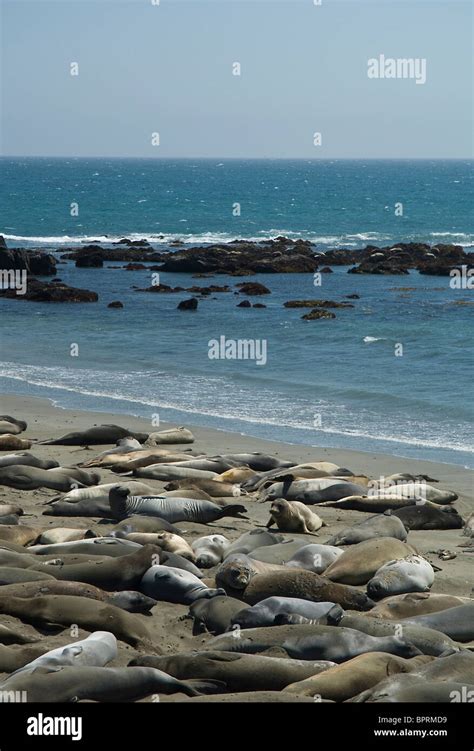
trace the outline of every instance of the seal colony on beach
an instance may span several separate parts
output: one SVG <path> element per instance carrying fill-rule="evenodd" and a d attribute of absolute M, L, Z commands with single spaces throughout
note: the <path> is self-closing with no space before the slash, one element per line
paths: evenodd
<path fill-rule="evenodd" d="M 461 684 L 474 685 L 474 601 L 470 599 L 473 577 L 453 591 L 454 570 L 472 539 L 472 499 L 428 473 L 409 471 L 400 458 L 389 476 L 372 476 L 357 465 L 348 467 L 305 448 L 305 455 L 248 451 L 244 437 L 231 450 L 208 451 L 185 426 L 149 432 L 111 424 L 71 427 L 29 437 L 27 421 L 18 416 L 0 415 L 0 590 L 0 690 L 27 693 L 28 701 L 152 701 L 157 694 L 171 701 L 331 701 L 449 701 L 449 693 Z"/>

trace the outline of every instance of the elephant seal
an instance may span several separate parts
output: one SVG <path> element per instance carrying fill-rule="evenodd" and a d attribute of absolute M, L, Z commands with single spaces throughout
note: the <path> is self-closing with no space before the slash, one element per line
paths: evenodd
<path fill-rule="evenodd" d="M 296 677 L 299 681 L 330 669 L 335 663 L 328 661 L 310 661 L 280 658 L 260 655 L 219 651 L 201 653 L 192 652 L 162 656 L 151 656 L 141 655 L 131 660 L 130 665 L 142 665 L 148 667 L 155 667 L 181 680 L 189 678 L 213 679 L 224 682 L 227 691 L 256 691 L 265 690 L 280 691 Z"/>
<path fill-rule="evenodd" d="M 97 537 L 96 533 L 89 528 L 74 528 L 59 527 L 50 529 L 43 530 L 37 539 L 37 543 L 41 545 L 50 545 L 60 543 L 70 542 Z"/>
<path fill-rule="evenodd" d="M 451 503 L 458 499 L 458 494 L 452 491 L 437 488 L 423 481 L 414 481 L 416 482 L 397 483 L 387 487 L 385 485 L 378 491 L 385 496 L 396 496 L 409 497 L 444 505 Z"/>
<path fill-rule="evenodd" d="M 49 506 L 43 511 L 43 515 L 66 517 L 92 517 L 109 519 L 113 518 L 111 510 L 108 501 L 90 499 L 92 500 L 85 500 L 72 503 L 68 502 L 58 501 Z"/>
<path fill-rule="evenodd" d="M 0 516 L 0 524 L 3 525 L 15 525 L 19 524 L 19 517 L 13 514 L 12 514 L 4 516 Z"/>
<path fill-rule="evenodd" d="M 102 452 L 95 457 L 94 457 L 81 465 L 84 466 L 90 461 L 95 461 L 100 458 L 116 454 L 124 454 L 138 450 L 143 448 L 139 441 L 135 439 L 130 437 L 126 437 L 118 440 L 115 447 L 107 449 Z"/>
<path fill-rule="evenodd" d="M 167 444 L 184 444 L 193 443 L 195 439 L 191 431 L 182 426 L 179 427 L 150 433 L 144 444 L 151 446 Z"/>
<path fill-rule="evenodd" d="M 170 499 L 160 496 L 140 496 L 136 497 L 130 496 L 130 491 L 125 486 L 117 486 L 109 491 L 109 502 L 112 513 L 116 518 L 121 519 L 136 514 L 152 516 L 156 516 L 172 523 L 183 521 L 202 523 L 206 524 L 228 516 L 242 518 L 242 514 L 247 511 L 245 507 L 237 504 L 233 504 L 223 507 L 208 501 L 200 501 L 189 499 Z"/>
<path fill-rule="evenodd" d="M 194 563 L 196 562 L 196 557 L 192 548 L 184 538 L 178 535 L 168 532 L 161 532 L 155 534 L 156 543 L 154 543 L 164 551 L 174 553 Z"/>
<path fill-rule="evenodd" d="M 5 517 L 3 516 L 10 515 L 15 515 L 20 516 L 24 514 L 23 510 L 20 506 L 13 504 L 0 504 L 0 516 Z"/>
<path fill-rule="evenodd" d="M 128 471 L 135 468 L 144 467 L 160 462 L 173 463 L 188 458 L 188 455 L 183 453 L 176 453 L 166 449 L 147 449 L 140 446 L 136 449 L 125 448 L 122 452 L 114 450 L 107 452 L 103 452 L 99 455 L 81 463 L 81 467 L 97 467 L 108 468 L 115 472 Z"/>
<path fill-rule="evenodd" d="M 197 469 L 171 464 L 158 463 L 144 467 L 133 469 L 132 472 L 133 476 L 141 478 L 158 480 L 164 482 L 175 480 L 180 480 L 188 478 L 196 479 L 211 480 L 216 479 L 219 475 L 214 471 Z"/>
<path fill-rule="evenodd" d="M 117 638 L 130 644 L 139 647 L 150 642 L 150 635 L 147 628 L 139 616 L 124 611 L 114 606 L 83 597 L 64 595 L 42 595 L 29 600 L 21 598 L 0 594 L 0 613 L 12 615 L 30 623 L 49 624 L 57 624 L 69 628 L 73 623 L 89 631 L 107 630 L 113 633 Z"/>
<path fill-rule="evenodd" d="M 460 646 L 444 634 L 431 628 L 419 625 L 408 624 L 404 621 L 398 623 L 375 618 L 369 618 L 356 614 L 346 614 L 334 608 L 332 612 L 328 613 L 328 623 L 334 626 L 356 629 L 366 634 L 379 637 L 394 635 L 403 637 L 417 647 L 421 653 L 435 657 L 459 651 Z"/>
<path fill-rule="evenodd" d="M 46 594 L 71 595 L 89 598 L 115 606 L 132 613 L 147 613 L 156 605 L 156 601 L 137 591 L 131 591 L 125 590 L 117 592 L 107 592 L 91 585 L 73 581 L 64 581 L 58 580 L 44 574 L 43 579 L 36 581 L 27 581 L 9 584 L 5 584 L 0 591 L 0 595 L 10 595 L 15 597 L 30 598 Z"/>
<path fill-rule="evenodd" d="M 44 564 L 43 570 L 60 580 L 81 582 L 93 585 L 108 591 L 134 589 L 138 587 L 144 574 L 154 562 L 159 559 L 159 550 L 153 546 L 143 546 L 127 555 L 116 557 L 107 557 L 103 560 L 64 564 L 60 558 L 58 564 Z"/>
<path fill-rule="evenodd" d="M 151 517 L 139 515 L 134 515 L 117 523 L 113 529 L 108 533 L 112 536 L 120 536 L 123 534 L 127 535 L 133 533 L 153 534 L 163 531 L 171 532 L 175 534 L 179 534 L 180 530 L 166 521 L 157 517 Z"/>
<path fill-rule="evenodd" d="M 377 701 L 384 700 L 388 696 L 395 696 L 400 689 L 404 690 L 407 685 L 421 685 L 426 682 L 439 682 L 443 684 L 447 682 L 457 682 L 466 684 L 472 681 L 474 666 L 474 655 L 466 649 L 447 656 L 443 657 L 424 664 L 420 664 L 411 671 L 409 680 L 403 675 L 392 675 L 374 686 L 352 698 L 353 702 Z M 455 699 L 459 701 L 461 697 L 450 697 L 451 700 Z"/>
<path fill-rule="evenodd" d="M 434 571 L 430 563 L 420 555 L 411 555 L 406 557 L 389 561 L 379 568 L 367 584 L 367 592 L 370 598 L 380 599 L 389 595 L 400 594 L 411 592 L 424 592 L 430 589 L 434 581 Z"/>
<path fill-rule="evenodd" d="M 464 521 L 454 507 L 446 506 L 440 506 L 436 507 L 425 503 L 421 503 L 399 509 L 392 510 L 392 518 L 398 517 L 406 528 L 408 530 L 456 529 L 463 528 Z"/>
<path fill-rule="evenodd" d="M 24 546 L 35 541 L 40 533 L 38 528 L 29 527 L 25 525 L 2 525 L 0 528 L 0 541 L 13 543 L 17 545 Z"/>
<path fill-rule="evenodd" d="M 295 568 L 282 571 L 275 571 L 265 574 L 259 574 L 253 577 L 243 592 L 243 601 L 249 604 L 253 605 L 269 597 L 276 596 L 300 598 L 317 602 L 333 602 L 347 609 L 360 610 L 368 610 L 373 606 L 374 602 L 362 592 L 352 587 L 335 583 L 324 577 L 312 572 Z"/>
<path fill-rule="evenodd" d="M 249 532 L 243 534 L 231 544 L 227 551 L 226 555 L 230 555 L 234 553 L 239 553 L 248 554 L 256 549 L 281 543 L 285 541 L 284 536 L 280 534 L 271 532 L 265 529 L 254 529 Z"/>
<path fill-rule="evenodd" d="M 300 615 L 312 620 L 316 620 L 322 617 L 334 607 L 334 603 L 330 602 L 314 602 L 297 598 L 285 597 L 270 597 L 251 607 L 246 607 L 237 612 L 231 619 L 231 625 L 246 629 L 247 628 L 253 628 L 277 625 L 276 621 L 277 617 L 283 614 L 293 614 Z"/>
<path fill-rule="evenodd" d="M 27 450 L 31 448 L 34 443 L 30 440 L 24 439 L 12 434 L 8 433 L 2 433 L 0 436 L 0 451 L 9 450 Z"/>
<path fill-rule="evenodd" d="M 26 673 L 31 674 L 39 668 L 48 668 L 58 666 L 90 666 L 103 667 L 117 657 L 117 642 L 115 636 L 109 631 L 95 631 L 86 638 L 46 652 L 13 673 L 10 678 Z M 9 677 L 3 683 L 4 687 L 8 686 Z"/>
<path fill-rule="evenodd" d="M 176 568 L 154 565 L 145 572 L 138 588 L 146 595 L 160 601 L 189 605 L 197 599 L 204 597 L 208 598 L 226 594 L 223 589 L 211 589 L 191 573 Z"/>
<path fill-rule="evenodd" d="M 231 625 L 233 616 L 238 612 L 242 612 L 245 607 L 241 601 L 225 595 L 219 595 L 209 599 L 198 599 L 190 605 L 189 613 L 193 620 L 193 635 L 204 633 L 209 633 L 216 635 L 225 632 Z"/>
<path fill-rule="evenodd" d="M 219 564 L 223 559 L 231 544 L 224 535 L 208 535 L 196 539 L 192 543 L 192 549 L 195 555 L 195 561 L 198 566 L 204 568 L 210 568 Z"/>
<path fill-rule="evenodd" d="M 110 702 L 135 701 L 151 694 L 164 693 L 183 693 L 189 696 L 196 696 L 200 693 L 186 682 L 180 681 L 156 669 L 141 667 L 114 668 L 110 667 L 80 667 L 60 666 L 48 668 L 44 672 L 26 673 L 19 673 L 0 685 L 0 690 L 25 692 L 28 702 L 70 702 L 83 701 Z"/>
<path fill-rule="evenodd" d="M 97 485 L 100 481 L 100 476 L 95 473 L 89 473 L 77 468 L 72 468 L 60 467 L 49 469 L 41 469 L 36 467 L 21 465 L 11 465 L 4 467 L 0 467 L 0 485 L 3 485 L 21 490 L 35 490 L 39 488 L 48 488 L 61 491 L 68 491 L 75 485 L 79 484 L 86 485 Z"/>
<path fill-rule="evenodd" d="M 293 567 L 312 571 L 319 574 L 323 573 L 326 569 L 342 555 L 344 551 L 340 548 L 325 544 L 310 544 L 302 547 L 293 554 L 286 563 L 287 567 Z"/>
<path fill-rule="evenodd" d="M 116 425 L 99 425 L 83 431 L 77 431 L 69 433 L 59 438 L 39 442 L 46 445 L 59 445 L 84 446 L 110 444 L 115 444 L 120 439 L 130 437 L 135 439 L 141 444 L 147 440 L 149 433 L 136 433 L 125 429 Z"/>
<path fill-rule="evenodd" d="M 270 510 L 270 518 L 266 526 L 268 529 L 275 524 L 281 532 L 314 533 L 326 524 L 320 517 L 305 506 L 305 504 L 294 501 L 288 501 L 281 498 L 273 501 Z"/>
<path fill-rule="evenodd" d="M 108 503 L 109 495 L 110 490 L 117 486 L 117 482 L 113 483 L 100 484 L 92 487 L 77 488 L 66 493 L 56 496 L 48 501 L 49 504 L 59 501 L 70 503 L 78 502 L 88 500 L 104 501 Z M 132 495 L 146 495 L 155 493 L 154 489 L 150 486 L 140 482 L 134 481 L 124 481 L 119 484 L 129 489 Z"/>
<path fill-rule="evenodd" d="M 30 570 L 27 568 L 23 568 L 11 566 L 0 566 L 0 585 L 2 588 L 11 584 L 15 584 L 23 582 L 42 582 L 46 580 L 54 580 L 54 578 L 46 572 L 39 572 Z"/>
<path fill-rule="evenodd" d="M 392 537 L 378 537 L 355 544 L 348 549 L 331 564 L 325 571 L 324 575 L 330 580 L 346 584 L 357 585 L 367 583 L 381 567 L 381 566 L 397 557 L 405 557 L 415 552 L 412 546 Z"/>
<path fill-rule="evenodd" d="M 6 434 L 17 435 L 25 431 L 27 427 L 26 422 L 15 420 L 17 419 L 7 416 L 0 416 L 0 434 Z"/>
<path fill-rule="evenodd" d="M 12 673 L 46 652 L 47 648 L 42 638 L 41 643 L 22 645 L 14 645 L 6 646 L 0 643 L 0 673 Z"/>
<path fill-rule="evenodd" d="M 383 652 L 373 652 L 365 654 L 361 654 L 343 663 L 323 672 L 286 686 L 282 691 L 310 696 L 316 696 L 338 702 L 342 702 L 377 684 L 388 676 L 396 674 L 409 672 L 430 658 L 424 655 L 407 659 Z"/>
<path fill-rule="evenodd" d="M 294 466 L 294 463 L 289 461 L 281 460 L 277 458 L 260 452 L 255 452 L 253 453 L 222 454 L 217 457 L 209 457 L 212 458 L 218 458 L 222 460 L 231 462 L 235 466 L 239 467 L 246 464 L 250 469 L 257 471 L 266 471 L 278 468 L 288 468 Z"/>
<path fill-rule="evenodd" d="M 263 562 L 280 564 L 281 565 L 288 563 L 297 552 L 304 547 L 308 547 L 308 542 L 303 538 L 296 539 L 294 538 L 285 538 L 281 535 L 282 542 L 277 542 L 272 545 L 268 545 L 256 548 L 248 553 L 249 557 L 255 560 L 259 560 Z"/>
<path fill-rule="evenodd" d="M 0 456 L 0 467 L 4 467 L 14 465 L 21 465 L 37 467 L 43 469 L 47 469 L 59 467 L 59 463 L 53 460 L 41 459 L 27 452 L 23 452 L 19 453 L 16 453 Z"/>
<path fill-rule="evenodd" d="M 222 563 L 218 568 L 215 575 L 215 579 L 217 586 L 223 587 L 229 595 L 238 593 L 245 589 L 253 577 L 259 574 L 277 570 L 284 570 L 284 567 L 276 564 L 269 564 L 254 560 L 243 554 L 233 554 L 226 557 Z"/>
<path fill-rule="evenodd" d="M 319 479 L 297 480 L 293 481 L 290 476 L 289 481 L 275 482 L 265 489 L 265 485 L 261 490 L 259 500 L 262 502 L 272 501 L 278 498 L 284 498 L 290 501 L 299 501 L 309 505 L 317 504 L 324 501 L 334 501 L 354 495 L 364 494 L 367 490 L 362 486 L 344 480 L 323 478 Z"/>
<path fill-rule="evenodd" d="M 439 631 L 448 636 L 452 639 L 459 642 L 469 642 L 474 640 L 474 602 L 472 602 L 438 612 L 403 619 L 402 626 L 406 623 L 424 626 Z"/>
<path fill-rule="evenodd" d="M 216 480 L 190 479 L 172 481 L 165 486 L 165 490 L 169 491 L 180 490 L 199 490 L 203 491 L 211 498 L 234 497 L 238 497 L 244 493 L 238 484 L 221 481 L 217 478 Z"/>
<path fill-rule="evenodd" d="M 160 565 L 181 569 L 188 572 L 201 579 L 203 575 L 202 571 L 191 561 L 175 553 L 163 551 L 160 555 Z"/>
<path fill-rule="evenodd" d="M 242 466 L 240 467 L 234 467 L 220 474 L 220 482 L 235 484 L 234 483 L 240 484 L 251 479 L 256 476 L 256 471 L 249 468 L 249 467 Z"/>
<path fill-rule="evenodd" d="M 104 556 L 118 557 L 129 554 L 135 550 L 139 550 L 141 546 L 138 543 L 125 539 L 110 537 L 95 537 L 80 540 L 50 544 L 37 544 L 28 547 L 28 552 L 41 557 L 46 555 L 51 556 L 58 555 L 79 554 L 97 556 L 97 555 Z"/>
<path fill-rule="evenodd" d="M 459 597 L 443 594 L 437 594 L 425 592 L 412 593 L 390 596 L 378 602 L 368 615 L 391 620 L 400 620 L 426 614 L 439 612 L 443 610 L 465 604 L 466 600 Z"/>
<path fill-rule="evenodd" d="M 223 634 L 212 638 L 201 648 L 202 652 L 221 650 L 254 654 L 279 646 L 292 658 L 306 660 L 327 660 L 338 663 L 343 662 L 363 653 L 381 651 L 409 658 L 420 654 L 419 650 L 404 638 L 395 636 L 375 637 L 351 628 L 342 629 L 331 626 L 307 625 L 285 625 L 243 630 L 237 637 L 233 634 Z"/>
<path fill-rule="evenodd" d="M 353 526 L 344 529 L 329 540 L 327 544 L 336 546 L 343 545 L 353 545 L 370 539 L 383 537 L 384 538 L 392 537 L 403 542 L 407 540 L 407 530 L 404 525 L 402 517 L 399 517 L 399 512 L 392 516 L 390 512 L 386 512 L 381 515 L 379 514 L 372 516 Z"/>

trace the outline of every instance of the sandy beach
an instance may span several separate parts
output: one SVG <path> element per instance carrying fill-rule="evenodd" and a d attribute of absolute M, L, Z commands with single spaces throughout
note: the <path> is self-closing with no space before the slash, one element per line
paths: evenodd
<path fill-rule="evenodd" d="M 260 440 L 216 430 L 189 427 L 194 432 L 195 443 L 183 446 L 181 450 L 192 449 L 206 454 L 262 451 L 282 459 L 298 462 L 313 461 L 332 461 L 357 473 L 377 477 L 397 472 L 424 474 L 437 479 L 440 487 L 454 491 L 460 495 L 454 506 L 465 520 L 474 509 L 474 472 L 455 466 L 352 451 L 313 448 Z M 37 441 L 58 437 L 72 430 L 79 430 L 102 424 L 114 423 L 131 430 L 149 432 L 158 429 L 145 420 L 122 415 L 57 409 L 47 400 L 27 397 L 3 396 L 1 400 L 2 413 L 27 421 L 28 429 L 22 436 Z M 432 592 L 471 597 L 473 588 L 473 555 L 462 550 L 459 543 L 466 542 L 459 529 L 452 530 L 410 531 L 408 542 L 438 568 Z M 155 644 L 164 655 L 198 648 L 209 636 L 192 636 L 192 620 L 184 618 L 188 611 L 188 606 L 160 602 L 146 622 Z M 65 526 L 94 529 L 104 535 L 114 524 L 97 519 L 43 516 L 44 504 L 56 495 L 55 491 L 43 489 L 26 491 L 0 486 L 0 503 L 19 503 L 25 511 L 20 523 L 43 529 Z M 240 499 L 247 508 L 248 520 L 228 518 L 206 525 L 191 523 L 178 524 L 188 542 L 202 535 L 214 533 L 222 534 L 232 541 L 251 529 L 264 526 L 268 520 L 268 504 L 258 503 L 249 495 Z M 323 543 L 343 528 L 367 518 L 368 513 L 324 507 L 318 512 L 328 526 L 321 529 L 317 538 L 311 535 L 285 535 L 292 539 L 307 539 L 308 543 Z M 107 447 L 95 446 L 84 449 L 78 446 L 42 445 L 34 443 L 29 452 L 43 459 L 54 459 L 62 466 L 70 466 L 86 461 Z M 120 640 L 118 658 L 111 665 L 125 666 L 138 652 Z M 47 638 L 49 649 L 68 642 L 67 631 Z M 111 471 L 100 468 L 101 483 L 120 481 Z M 441 560 L 437 553 L 447 549 L 456 555 L 451 560 Z M 145 479 L 157 491 L 162 491 L 166 483 Z M 212 578 L 212 569 L 204 573 L 206 578 Z M 170 426 L 160 424 L 159 431 Z M 79 638 L 88 635 L 81 630 Z"/>

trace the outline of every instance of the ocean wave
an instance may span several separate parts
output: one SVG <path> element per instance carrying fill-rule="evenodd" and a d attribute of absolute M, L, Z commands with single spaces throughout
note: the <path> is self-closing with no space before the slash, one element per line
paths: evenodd
<path fill-rule="evenodd" d="M 103 371 L 65 369 L 60 371 L 56 368 L 3 363 L 0 367 L 0 377 L 26 383 L 40 388 L 47 393 L 60 391 L 91 399 L 105 399 L 130 405 L 126 411 L 136 415 L 137 408 L 151 408 L 157 411 L 166 411 L 224 421 L 231 431 L 235 424 L 260 425 L 279 429 L 283 437 L 289 429 L 307 435 L 311 432 L 316 440 L 319 433 L 400 445 L 414 446 L 474 454 L 474 449 L 468 435 L 459 435 L 459 427 L 446 425 L 446 430 L 438 428 L 436 438 L 432 438 L 433 432 L 432 425 L 415 421 L 410 425 L 405 419 L 397 425 L 390 421 L 393 434 L 386 433 L 381 426 L 388 422 L 382 416 L 364 409 L 349 413 L 343 404 L 325 402 L 307 403 L 263 388 L 256 392 L 232 385 L 233 409 L 229 410 L 229 402 L 225 395 L 229 392 L 229 383 L 221 379 L 180 375 L 178 388 L 173 374 L 164 372 L 144 372 L 122 373 Z M 154 390 L 163 395 L 158 400 L 143 393 L 153 377 Z M 312 420 L 317 410 L 323 414 L 322 425 L 315 426 Z M 272 403 L 273 417 L 261 405 Z M 101 388 L 94 388 L 94 383 L 101 383 Z"/>
<path fill-rule="evenodd" d="M 87 244 L 96 241 L 106 245 L 116 243 L 125 237 L 133 241 L 140 240 L 146 240 L 153 245 L 167 245 L 180 240 L 184 245 L 215 244 L 227 244 L 239 239 L 251 242 L 258 242 L 275 239 L 280 236 L 293 240 L 305 240 L 317 245 L 339 248 L 356 248 L 365 242 L 375 243 L 394 242 L 399 241 L 390 235 L 379 232 L 346 233 L 341 235 L 317 234 L 310 230 L 292 230 L 281 228 L 273 228 L 242 236 L 234 233 L 222 232 L 180 233 L 151 233 L 147 231 L 112 235 L 106 235 L 101 233 L 82 235 L 22 235 L 1 233 L 7 242 L 43 245 L 48 247 Z M 473 247 L 474 239 L 472 235 L 465 233 L 438 232 L 429 234 L 433 238 L 445 238 L 446 243 L 459 244 L 464 247 Z"/>

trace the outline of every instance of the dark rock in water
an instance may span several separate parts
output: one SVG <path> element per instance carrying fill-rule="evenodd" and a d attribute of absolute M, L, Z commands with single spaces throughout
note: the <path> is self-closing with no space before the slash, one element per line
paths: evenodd
<path fill-rule="evenodd" d="M 186 291 L 186 289 L 182 287 L 172 287 L 168 285 L 164 284 L 159 284 L 144 288 L 137 288 L 136 291 L 141 292 L 164 293 L 174 293 Z"/>
<path fill-rule="evenodd" d="M 147 247 L 147 248 L 151 247 L 149 242 L 145 239 L 133 241 L 127 238 L 119 240 L 113 244 L 116 245 L 125 245 L 129 247 Z"/>
<path fill-rule="evenodd" d="M 139 270 L 143 270 L 149 268 L 144 265 L 145 264 L 138 263 L 134 263 L 130 262 L 123 267 L 124 269 L 132 271 Z"/>
<path fill-rule="evenodd" d="M 220 292 L 229 292 L 230 290 L 229 285 L 218 286 L 220 285 L 211 285 L 207 287 L 194 286 L 187 288 L 185 288 L 187 292 L 194 293 L 207 294 L 205 295 Z"/>
<path fill-rule="evenodd" d="M 334 273 L 330 267 L 327 266 L 322 268 L 318 271 L 321 273 Z"/>
<path fill-rule="evenodd" d="M 5 270 L 25 270 L 27 274 L 36 275 L 54 276 L 56 273 L 56 259 L 52 255 L 38 251 L 27 251 L 23 249 L 14 249 L 0 248 L 0 269 Z"/>
<path fill-rule="evenodd" d="M 236 285 L 239 289 L 240 293 L 245 294 L 251 296 L 267 294 L 271 294 L 271 290 L 264 285 L 260 283 L 254 282 L 249 282 L 247 283 L 240 283 Z"/>
<path fill-rule="evenodd" d="M 196 310 L 198 306 L 198 300 L 195 298 L 189 298 L 191 299 L 181 301 L 178 305 L 177 308 L 179 310 Z"/>
<path fill-rule="evenodd" d="M 267 306 L 265 304 L 259 303 L 254 303 L 252 307 L 255 308 L 266 308 Z"/>
<path fill-rule="evenodd" d="M 360 299 L 360 296 L 357 294 L 351 294 L 344 296 L 348 299 Z"/>
<path fill-rule="evenodd" d="M 409 274 L 408 270 L 395 262 L 388 262 L 378 257 L 376 261 L 369 260 L 361 263 L 359 266 L 349 269 L 347 273 L 356 274 L 366 274 L 389 275 Z"/>
<path fill-rule="evenodd" d="M 164 254 L 156 252 L 148 245 L 130 246 L 116 246 L 113 248 L 104 248 L 97 245 L 88 245 L 78 248 L 71 248 L 66 252 L 61 255 L 61 259 L 72 260 L 77 260 L 91 255 L 97 256 L 106 262 L 115 261 L 136 262 L 140 263 L 161 261 L 168 254 Z"/>
<path fill-rule="evenodd" d="M 192 278 L 214 278 L 214 275 L 209 273 L 197 273 L 192 275 Z"/>
<path fill-rule="evenodd" d="M 334 313 L 323 309 L 315 309 L 310 312 L 300 317 L 304 320 L 329 319 L 333 319 L 336 317 Z"/>
<path fill-rule="evenodd" d="M 337 302 L 329 300 L 296 300 L 292 301 L 284 302 L 284 307 L 291 308 L 299 308 L 303 307 L 318 308 L 353 308 L 354 306 L 349 303 L 345 303 Z"/>
<path fill-rule="evenodd" d="M 201 247 L 184 248 L 163 258 L 163 271 L 191 273 L 219 273 L 235 275 L 246 275 L 250 273 L 297 273 L 314 272 L 319 265 L 311 243 L 304 241 L 293 241 L 286 238 L 277 239 L 258 243 L 240 240 L 231 243 Z"/>
<path fill-rule="evenodd" d="M 97 293 L 87 290 L 70 287 L 63 283 L 43 282 L 34 278 L 28 277 L 27 282 L 27 292 L 23 295 L 17 295 L 17 291 L 13 289 L 4 290 L 0 290 L 0 294 L 6 297 L 37 302 L 70 302 L 74 303 L 87 302 L 95 302 L 99 299 Z"/>
<path fill-rule="evenodd" d="M 5 240 L 3 236 L 4 235 L 0 235 L 0 249 L 7 249 L 7 245 Z"/>
<path fill-rule="evenodd" d="M 79 268 L 102 268 L 104 263 L 102 256 L 102 254 L 96 253 L 92 253 L 82 256 L 75 261 L 75 266 Z"/>
<path fill-rule="evenodd" d="M 246 300 L 241 301 L 243 302 L 238 303 L 237 307 L 243 307 L 250 308 L 251 306 L 251 305 L 250 301 Z"/>
<path fill-rule="evenodd" d="M 122 302 L 120 301 L 113 301 L 106 306 L 109 308 L 123 308 L 124 306 Z"/>

